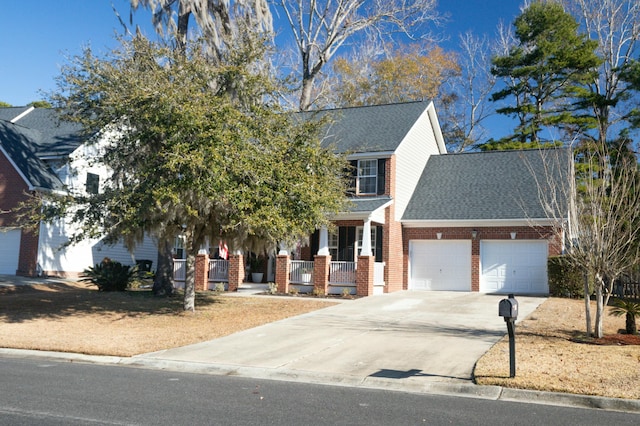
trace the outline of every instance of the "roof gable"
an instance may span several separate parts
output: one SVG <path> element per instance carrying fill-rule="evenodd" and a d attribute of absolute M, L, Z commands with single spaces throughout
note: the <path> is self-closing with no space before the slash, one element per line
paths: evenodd
<path fill-rule="evenodd" d="M 490 220 L 521 219 L 542 219 L 548 216 L 540 201 L 539 190 L 550 191 L 549 181 L 559 183 L 569 178 L 571 151 L 567 149 L 553 150 L 495 151 L 431 156 L 425 168 L 414 193 L 403 216 L 402 221 Z M 551 170 L 551 179 L 547 179 L 547 170 Z M 566 200 L 560 200 L 562 205 L 566 205 Z"/>
<path fill-rule="evenodd" d="M 316 116 L 321 117 L 328 115 L 330 119 L 330 123 L 327 127 L 322 143 L 325 148 L 335 144 L 335 150 L 340 153 L 394 152 L 415 123 L 431 104 L 431 102 L 419 101 L 394 104 L 354 107 L 303 113 L 305 118 Z"/>
<path fill-rule="evenodd" d="M 5 155 L 24 179 L 31 190 L 36 189 L 41 189 L 53 191 L 62 189 L 63 185 L 57 176 L 35 153 L 32 149 L 41 140 L 42 136 L 38 131 L 21 127 L 6 121 L 0 120 L 0 148 Z"/>

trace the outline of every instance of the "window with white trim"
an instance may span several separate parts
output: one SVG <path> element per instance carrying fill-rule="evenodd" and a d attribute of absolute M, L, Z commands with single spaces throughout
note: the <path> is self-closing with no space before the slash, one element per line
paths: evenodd
<path fill-rule="evenodd" d="M 328 247 L 332 260 L 337 260 L 338 258 L 338 252 L 339 240 L 338 233 L 336 232 L 329 232 L 328 235 Z"/>
<path fill-rule="evenodd" d="M 177 236 L 174 241 L 174 245 L 173 250 L 174 258 L 179 259 L 184 259 L 186 258 L 186 254 L 184 246 L 185 244 L 185 240 L 184 236 Z"/>
<path fill-rule="evenodd" d="M 369 160 L 358 160 L 358 169 L 356 194 L 376 194 L 377 190 L 378 159 L 371 159 Z"/>

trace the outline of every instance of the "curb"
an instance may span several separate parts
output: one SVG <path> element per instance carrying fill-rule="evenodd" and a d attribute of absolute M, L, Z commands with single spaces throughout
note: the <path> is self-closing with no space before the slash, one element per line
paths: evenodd
<path fill-rule="evenodd" d="M 142 355 L 127 357 L 87 355 L 74 353 L 0 348 L 0 356 L 44 359 L 102 365 L 122 366 L 189 373 L 229 376 L 248 378 L 306 383 L 321 385 L 362 388 L 400 392 L 444 395 L 505 401 L 625 412 L 640 413 L 640 400 L 635 400 L 584 395 L 506 388 L 498 386 L 483 386 L 462 382 L 430 382 L 424 383 L 402 382 L 397 379 L 387 379 L 369 376 L 364 378 L 356 376 L 319 374 L 311 372 L 261 368 L 232 365 L 174 361 L 154 358 L 146 358 Z"/>

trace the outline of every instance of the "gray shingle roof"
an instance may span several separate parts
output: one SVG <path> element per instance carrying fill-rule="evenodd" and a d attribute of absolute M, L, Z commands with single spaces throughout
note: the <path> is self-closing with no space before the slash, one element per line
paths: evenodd
<path fill-rule="evenodd" d="M 553 165 L 551 175 L 554 182 L 562 182 L 569 178 L 571 152 L 567 149 L 549 150 L 497 151 L 431 156 L 424 170 L 417 187 L 401 220 L 485 220 L 543 218 L 548 216 L 541 205 L 538 190 L 539 185 L 546 193 L 550 193 L 545 166 Z M 561 200 L 564 206 L 567 200 Z"/>
<path fill-rule="evenodd" d="M 7 121 L 0 120 L 0 145 L 16 166 L 22 173 L 33 187 L 46 190 L 59 190 L 63 189 L 63 185 L 55 173 L 36 155 L 32 149 L 34 145 L 41 141 L 42 136 L 38 131 L 22 127 L 11 123 Z"/>
<path fill-rule="evenodd" d="M 15 124 L 27 128 L 39 131 L 42 136 L 32 148 L 38 157 L 63 157 L 67 156 L 83 143 L 84 139 L 81 125 L 66 121 L 60 121 L 55 110 L 47 108 L 36 108 L 18 120 Z"/>
<path fill-rule="evenodd" d="M 335 109 L 304 113 L 303 117 L 308 118 L 316 114 L 320 116 L 327 114 L 331 117 L 331 123 L 326 130 L 326 134 L 323 141 L 323 146 L 335 145 L 336 151 L 340 153 L 379 152 L 394 151 L 402 141 L 421 114 L 426 110 L 430 103 L 425 101 Z"/>
<path fill-rule="evenodd" d="M 392 200 L 390 196 L 378 196 L 376 197 L 353 197 L 348 200 L 352 203 L 349 207 L 348 211 L 352 213 L 371 212 L 376 210 Z"/>
<path fill-rule="evenodd" d="M 13 119 L 28 109 L 30 107 L 0 107 L 0 120 L 4 120 L 9 121 Z"/>

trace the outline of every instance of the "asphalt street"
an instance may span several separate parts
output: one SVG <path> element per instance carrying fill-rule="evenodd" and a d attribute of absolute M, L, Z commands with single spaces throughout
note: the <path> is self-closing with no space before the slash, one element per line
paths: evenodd
<path fill-rule="evenodd" d="M 637 414 L 471 398 L 277 381 L 235 377 L 203 375 L 116 366 L 106 366 L 35 359 L 19 359 L 0 356 L 0 424 L 23 425 L 165 425 L 185 424 L 240 425 L 409 425 L 423 424 L 438 425 L 570 425 L 636 425 L 639 418 Z"/>

